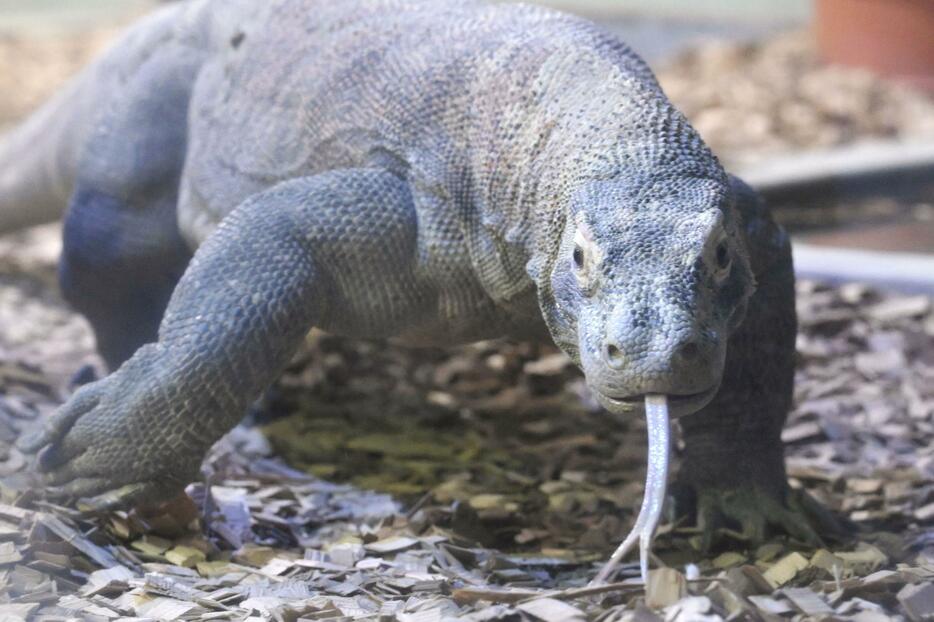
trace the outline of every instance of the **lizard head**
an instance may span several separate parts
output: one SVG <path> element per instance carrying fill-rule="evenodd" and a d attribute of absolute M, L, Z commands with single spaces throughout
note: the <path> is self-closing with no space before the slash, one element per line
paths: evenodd
<path fill-rule="evenodd" d="M 590 182 L 572 195 L 563 228 L 558 234 L 547 286 L 548 300 L 542 299 L 542 306 L 554 339 L 584 371 L 588 385 L 602 405 L 613 413 L 641 410 L 646 393 L 667 394 L 673 415 L 680 416 L 697 411 L 715 396 L 722 378 L 728 337 L 744 318 L 747 301 L 755 286 L 747 254 L 733 212 L 733 199 L 728 186 L 719 180 L 685 177 L 632 188 L 613 181 Z"/>

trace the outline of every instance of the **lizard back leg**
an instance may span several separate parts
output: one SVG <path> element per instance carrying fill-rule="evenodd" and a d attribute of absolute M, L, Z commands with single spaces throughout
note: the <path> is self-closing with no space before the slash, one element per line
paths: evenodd
<path fill-rule="evenodd" d="M 116 369 L 142 345 L 156 340 L 158 328 L 171 295 L 190 258 L 190 252 L 182 239 L 176 223 L 174 200 L 157 200 L 141 208 L 128 205 L 126 201 L 92 189 L 79 187 L 71 201 L 64 225 L 63 253 L 59 265 L 59 281 L 66 300 L 87 318 L 93 328 L 98 350 L 110 369 Z"/>
<path fill-rule="evenodd" d="M 96 337 L 98 348 L 110 369 L 116 369 L 142 345 L 154 341 L 168 300 L 190 258 L 190 252 L 179 231 L 177 220 L 178 187 L 188 143 L 188 110 L 193 83 L 202 63 L 199 53 L 169 36 L 163 42 L 151 45 L 151 52 L 122 70 L 127 75 L 102 103 L 94 123 L 95 129 L 82 149 L 73 193 L 65 215 L 63 249 L 59 272 L 61 288 L 66 299 L 89 319 Z"/>

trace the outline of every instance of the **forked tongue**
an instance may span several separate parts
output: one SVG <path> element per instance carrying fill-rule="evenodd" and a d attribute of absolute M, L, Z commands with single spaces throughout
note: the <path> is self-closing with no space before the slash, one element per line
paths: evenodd
<path fill-rule="evenodd" d="M 605 565 L 591 582 L 591 586 L 604 583 L 638 539 L 640 550 L 640 567 L 642 580 L 647 585 L 648 573 L 648 559 L 654 534 L 660 518 L 663 504 L 665 499 L 670 449 L 670 428 L 666 395 L 647 395 L 645 401 L 648 436 L 648 462 L 644 496 L 635 525 Z"/>

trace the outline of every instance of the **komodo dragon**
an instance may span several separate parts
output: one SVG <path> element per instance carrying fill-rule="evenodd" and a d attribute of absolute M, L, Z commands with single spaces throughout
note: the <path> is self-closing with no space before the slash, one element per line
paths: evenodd
<path fill-rule="evenodd" d="M 543 8 L 453 0 L 190 0 L 163 8 L 140 22 L 55 98 L 0 143 L 0 232 L 65 216 L 60 281 L 64 296 L 89 319 L 110 375 L 77 391 L 44 429 L 22 445 L 39 453 L 36 467 L 50 493 L 109 508 L 169 497 L 195 478 L 207 448 L 239 421 L 250 404 L 273 382 L 313 326 L 338 335 L 394 339 L 409 345 L 437 345 L 499 337 L 552 340 L 580 366 L 596 399 L 611 412 L 641 414 L 644 394 L 666 394 L 687 442 L 679 482 L 709 537 L 717 525 L 731 523 L 758 539 L 774 527 L 813 542 L 822 525 L 803 497 L 787 486 L 780 432 L 791 401 L 796 323 L 789 241 L 751 190 L 724 170 L 692 127 L 665 97 L 647 65 L 623 43 L 586 20 Z"/>

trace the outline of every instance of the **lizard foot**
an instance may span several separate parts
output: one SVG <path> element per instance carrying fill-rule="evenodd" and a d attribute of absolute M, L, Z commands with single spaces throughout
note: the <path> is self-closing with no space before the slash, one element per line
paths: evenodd
<path fill-rule="evenodd" d="M 751 484 L 730 489 L 709 488 L 697 492 L 697 525 L 701 530 L 703 551 L 709 551 L 716 543 L 719 528 L 737 528 L 753 546 L 764 543 L 770 533 L 785 534 L 805 544 L 816 547 L 823 546 L 825 537 L 835 540 L 843 539 L 847 529 L 831 512 L 803 490 L 793 489 L 785 484 L 781 493 L 777 494 L 764 487 Z"/>
<path fill-rule="evenodd" d="M 46 423 L 43 428 L 19 441 L 20 449 L 30 453 L 37 453 L 34 466 L 36 480 L 50 498 L 58 500 L 80 500 L 80 505 L 93 511 L 157 502 L 170 497 L 195 478 L 206 448 L 180 434 L 178 413 L 173 412 L 173 403 L 184 403 L 182 399 L 168 400 L 173 385 L 152 346 L 146 346 L 116 372 L 103 379 L 80 388 Z"/>

